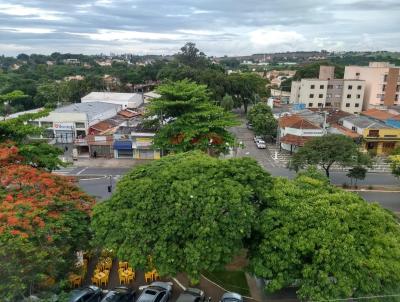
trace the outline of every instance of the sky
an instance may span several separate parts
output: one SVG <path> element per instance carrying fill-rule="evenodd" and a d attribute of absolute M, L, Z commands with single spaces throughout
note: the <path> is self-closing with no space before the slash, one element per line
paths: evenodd
<path fill-rule="evenodd" d="M 113 53 L 156 54 L 174 54 L 188 41 L 194 42 L 200 50 L 211 56 L 234 55 L 246 55 L 258 53 L 325 49 L 331 51 L 368 50 L 372 51 L 379 50 L 400 51 L 400 0 L 205 0 L 12 0 L 0 0 L 0 54 L 13 55 L 20 53 L 38 53 L 49 54 L 56 51 L 64 53 L 105 54 Z"/>

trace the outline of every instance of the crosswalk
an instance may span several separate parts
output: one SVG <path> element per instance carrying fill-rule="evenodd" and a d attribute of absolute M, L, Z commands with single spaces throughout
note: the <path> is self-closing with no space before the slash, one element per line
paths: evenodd
<path fill-rule="evenodd" d="M 58 170 L 56 170 L 52 172 L 54 174 L 67 176 L 72 174 L 72 172 L 77 168 L 73 166 L 67 166 L 69 167 L 64 167 Z"/>

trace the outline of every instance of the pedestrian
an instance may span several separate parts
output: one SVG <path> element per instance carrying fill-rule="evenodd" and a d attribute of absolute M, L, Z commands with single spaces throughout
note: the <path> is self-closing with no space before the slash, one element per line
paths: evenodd
<path fill-rule="evenodd" d="M 69 151 L 68 150 L 68 146 L 65 146 L 65 152 Z"/>
<path fill-rule="evenodd" d="M 93 153 L 93 156 L 96 160 L 97 156 L 97 152 L 95 150 Z"/>

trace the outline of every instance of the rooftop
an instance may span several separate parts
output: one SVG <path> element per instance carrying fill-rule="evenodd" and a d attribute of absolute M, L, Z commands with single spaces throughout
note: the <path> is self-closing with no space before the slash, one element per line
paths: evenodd
<path fill-rule="evenodd" d="M 382 121 L 385 121 L 389 119 L 392 119 L 397 116 L 396 115 L 388 112 L 387 110 L 383 110 L 377 109 L 373 108 L 375 109 L 371 109 L 361 112 L 362 115 L 373 118 L 374 119 Z"/>
<path fill-rule="evenodd" d="M 348 121 L 358 128 L 363 128 L 361 129 L 369 128 L 376 129 L 393 128 L 389 126 L 388 126 L 381 122 L 372 119 L 365 116 L 351 115 L 352 116 L 345 117 L 340 119 L 340 121 Z"/>
<path fill-rule="evenodd" d="M 116 114 L 121 108 L 121 106 L 117 104 L 106 103 L 100 102 L 87 102 L 85 103 L 77 103 L 62 107 L 56 109 L 52 112 L 61 113 L 83 113 L 87 114 L 89 122 L 96 119 L 97 118 L 101 117 L 105 111 L 111 110 L 115 110 Z"/>
<path fill-rule="evenodd" d="M 284 116 L 279 119 L 279 126 L 283 128 L 287 127 L 299 129 L 320 129 L 320 127 L 316 125 L 304 118 L 300 116 L 296 115 L 292 115 L 290 116 Z"/>
<path fill-rule="evenodd" d="M 143 99 L 142 94 L 138 93 L 128 93 L 108 92 L 92 92 L 82 98 L 82 102 L 87 102 L 96 101 L 112 103 L 119 102 L 131 102 L 136 103 L 134 107 L 138 107 L 143 103 Z"/>

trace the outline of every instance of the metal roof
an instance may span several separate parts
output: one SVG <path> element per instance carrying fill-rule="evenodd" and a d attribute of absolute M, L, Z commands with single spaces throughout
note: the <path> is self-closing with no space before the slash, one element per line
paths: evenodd
<path fill-rule="evenodd" d="M 369 128 L 376 129 L 393 128 L 385 124 L 372 119 L 365 116 L 352 115 L 352 116 L 345 117 L 340 119 L 340 121 L 347 121 L 351 123 L 355 126 L 362 129 Z"/>
<path fill-rule="evenodd" d="M 82 102 L 96 102 L 94 101 L 101 102 L 114 103 L 123 102 L 127 102 L 134 103 L 134 108 L 136 108 L 140 106 L 143 102 L 143 98 L 142 94 L 138 93 L 128 93 L 108 92 L 92 92 L 87 95 L 81 98 Z"/>
<path fill-rule="evenodd" d="M 56 109 L 52 112 L 61 113 L 84 113 L 87 115 L 88 119 L 89 122 L 97 118 L 106 111 L 112 110 L 114 109 L 116 113 L 121 110 L 121 106 L 117 104 L 106 103 L 100 102 L 89 102 L 85 103 L 77 103 L 62 107 Z"/>

